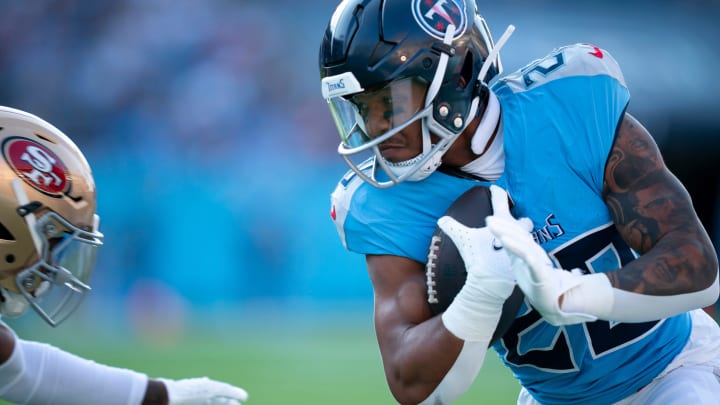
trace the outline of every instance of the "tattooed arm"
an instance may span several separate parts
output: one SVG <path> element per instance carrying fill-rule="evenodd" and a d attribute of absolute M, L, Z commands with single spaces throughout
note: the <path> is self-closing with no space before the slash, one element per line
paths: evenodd
<path fill-rule="evenodd" d="M 525 296 L 545 320 L 555 325 L 561 325 L 592 321 L 598 319 L 622 322 L 642 322 L 661 319 L 710 305 L 717 300 L 720 287 L 718 280 L 718 259 L 710 240 L 694 210 L 689 195 L 683 186 L 665 165 L 658 149 L 651 136 L 632 116 L 625 114 L 617 133 L 605 168 L 603 194 L 618 231 L 629 245 L 642 255 L 619 269 L 606 272 L 584 274 L 573 271 L 557 271 L 543 249 L 535 243 L 531 235 L 512 222 L 491 216 L 486 219 L 487 225 L 510 255 L 514 275 Z"/>
<path fill-rule="evenodd" d="M 598 319 L 622 322 L 642 322 L 661 319 L 710 305 L 717 300 L 720 287 L 718 280 L 718 259 L 710 240 L 694 210 L 689 195 L 683 186 L 665 165 L 658 149 L 651 136 L 632 116 L 625 114 L 616 135 L 605 169 L 603 195 L 617 229 L 627 243 L 641 256 L 617 270 L 587 274 L 569 269 L 557 271 L 543 249 L 535 242 L 530 234 L 512 222 L 491 216 L 486 219 L 488 227 L 510 255 L 513 273 L 526 298 L 545 320 L 555 325 L 561 325 L 592 321 Z"/>
<path fill-rule="evenodd" d="M 695 212 L 689 195 L 683 186 L 665 165 L 658 148 L 650 134 L 634 117 L 626 114 L 620 126 L 605 169 L 604 188 L 604 197 L 616 225 L 626 242 L 642 256 L 619 270 L 606 273 L 613 287 L 623 290 L 648 295 L 663 296 L 690 293 L 705 290 L 716 282 L 718 271 L 718 260 L 712 243 Z"/>

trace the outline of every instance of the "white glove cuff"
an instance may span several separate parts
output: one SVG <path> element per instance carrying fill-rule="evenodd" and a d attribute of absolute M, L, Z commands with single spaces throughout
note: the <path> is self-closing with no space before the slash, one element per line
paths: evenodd
<path fill-rule="evenodd" d="M 592 315 L 598 318 L 607 320 L 613 305 L 614 296 L 612 287 L 608 278 L 601 272 L 577 277 L 580 281 L 579 284 L 564 293 L 562 304 L 559 309 L 566 314 L 576 313 Z"/>
<path fill-rule="evenodd" d="M 612 287 L 608 278 L 601 273 L 582 276 L 582 282 L 564 294 L 563 302 L 561 309 L 566 312 L 577 312 L 593 315 L 600 319 L 621 322 L 645 322 L 661 319 L 694 309 L 713 304 L 717 298 L 720 288 L 717 277 L 713 284 L 704 290 L 690 293 L 662 296 L 646 295 L 627 291 Z"/>
<path fill-rule="evenodd" d="M 467 341 L 481 341 L 487 344 L 491 339 L 500 318 L 504 301 L 512 291 L 515 282 L 508 280 L 499 280 L 491 286 L 484 285 L 481 289 L 473 283 L 473 275 L 468 275 L 467 281 L 442 316 L 443 323 L 448 330 L 460 339 Z M 496 293 L 505 290 L 509 291 L 504 298 L 496 298 L 504 295 Z M 496 294 L 489 294 L 486 290 L 493 290 Z"/>

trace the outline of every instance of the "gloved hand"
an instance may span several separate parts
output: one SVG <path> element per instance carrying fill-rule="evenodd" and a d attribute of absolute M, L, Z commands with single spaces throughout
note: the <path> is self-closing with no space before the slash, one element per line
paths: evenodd
<path fill-rule="evenodd" d="M 214 381 L 206 377 L 176 380 L 158 379 L 165 384 L 168 395 L 168 405 L 240 405 L 249 398 L 246 391 L 242 389 L 223 382 Z"/>
<path fill-rule="evenodd" d="M 463 340 L 476 341 L 490 341 L 500 316 L 504 302 L 511 294 L 515 284 L 508 257 L 487 228 L 470 228 L 447 216 L 443 216 L 438 221 L 439 227 L 452 239 L 465 263 L 467 274 L 466 282 L 442 316 L 443 322 L 447 329 Z M 509 221 L 515 221 L 510 212 L 507 193 L 500 187 L 493 185 L 490 188 L 494 216 L 505 218 Z M 532 225 L 527 221 L 519 221 L 520 226 Z"/>
<path fill-rule="evenodd" d="M 556 326 L 594 321 L 598 318 L 592 314 L 566 312 L 561 309 L 560 301 L 565 293 L 581 284 L 585 277 L 579 269 L 568 271 L 554 267 L 548 255 L 534 240 L 528 229 L 520 225 L 517 221 L 503 217 L 493 215 L 486 218 L 487 226 L 494 236 L 501 242 L 510 258 L 511 266 L 517 283 L 531 304 L 543 317 L 546 321 Z"/>

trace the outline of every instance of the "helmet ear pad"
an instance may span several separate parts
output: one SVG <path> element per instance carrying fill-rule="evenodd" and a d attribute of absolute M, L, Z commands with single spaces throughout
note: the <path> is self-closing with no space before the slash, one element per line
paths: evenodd
<path fill-rule="evenodd" d="M 434 101 L 433 118 L 437 124 L 452 133 L 457 134 L 466 128 L 468 122 L 475 117 L 470 116 L 473 112 L 473 102 L 478 98 L 479 104 L 476 111 L 482 111 L 487 100 L 489 88 L 477 78 L 481 67 L 476 61 L 477 55 L 473 55 L 472 49 L 467 49 L 463 56 L 454 55 L 450 58 L 444 81 Z"/>

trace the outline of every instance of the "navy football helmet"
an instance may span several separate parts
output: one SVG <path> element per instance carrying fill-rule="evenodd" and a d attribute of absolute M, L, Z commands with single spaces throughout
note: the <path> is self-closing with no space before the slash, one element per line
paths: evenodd
<path fill-rule="evenodd" d="M 489 93 L 488 83 L 502 71 L 501 63 L 485 20 L 478 12 L 474 0 L 346 0 L 338 5 L 326 29 L 319 52 L 319 61 L 323 96 L 328 102 L 342 141 L 337 150 L 353 170 L 367 182 L 377 187 L 389 187 L 406 180 L 420 180 L 431 174 L 440 165 L 442 156 L 487 102 Z M 378 145 L 419 120 L 422 125 L 423 153 L 409 160 L 393 163 L 382 157 Z M 384 101 L 386 107 L 383 116 L 389 122 L 382 131 L 367 128 L 368 118 L 361 97 L 374 97 Z M 431 134 L 437 136 L 431 142 Z"/>

